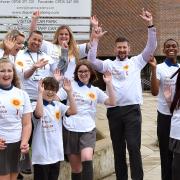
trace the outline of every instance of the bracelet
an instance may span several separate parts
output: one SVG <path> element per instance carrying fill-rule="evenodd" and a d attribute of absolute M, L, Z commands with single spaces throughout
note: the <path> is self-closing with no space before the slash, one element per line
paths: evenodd
<path fill-rule="evenodd" d="M 154 27 L 154 25 L 150 25 L 150 26 L 147 27 L 150 28 Z"/>

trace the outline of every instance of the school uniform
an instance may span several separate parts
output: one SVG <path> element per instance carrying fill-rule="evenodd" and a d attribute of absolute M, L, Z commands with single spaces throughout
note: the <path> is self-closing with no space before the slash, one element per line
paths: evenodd
<path fill-rule="evenodd" d="M 63 123 L 64 129 L 63 133 L 64 139 L 64 148 L 65 154 L 75 154 L 80 153 L 80 152 L 83 148 L 90 147 L 94 148 L 95 147 L 96 135 L 95 125 L 96 113 L 96 106 L 98 103 L 103 104 L 108 97 L 102 90 L 89 84 L 85 86 L 81 81 L 75 82 L 76 81 L 72 82 L 73 94 L 76 103 L 77 109 L 77 114 L 69 116 L 70 117 L 65 116 L 63 119 Z M 67 95 L 63 89 L 61 88 L 57 94 L 61 100 L 67 99 Z M 68 101 L 67 104 L 69 103 Z"/>
<path fill-rule="evenodd" d="M 24 114 L 32 112 L 31 104 L 29 98 L 28 94 L 24 91 L 13 86 L 11 86 L 11 87 L 5 90 L 5 89 L 0 88 L 0 137 L 4 138 L 6 140 L 7 146 L 5 149 L 0 151 L 0 175 L 4 175 L 15 172 L 16 174 L 19 170 L 20 156 L 21 151 L 20 150 L 20 144 L 22 132 L 22 117 Z"/>
<path fill-rule="evenodd" d="M 43 101 L 43 116 L 41 119 L 37 119 L 34 115 L 33 119 L 34 127 L 32 143 L 32 163 L 34 167 L 34 179 L 37 180 L 41 179 L 44 180 L 57 180 L 59 174 L 60 166 L 60 161 L 64 160 L 63 142 L 62 135 L 62 118 L 65 114 L 68 108 L 68 107 L 61 103 L 56 101 L 54 101 L 50 103 L 44 100 Z"/>
<path fill-rule="evenodd" d="M 157 65 L 156 74 L 157 79 L 160 81 L 159 91 L 158 96 L 158 101 L 157 110 L 158 114 L 157 119 L 157 133 L 159 144 L 161 163 L 161 176 L 163 180 L 171 180 L 172 178 L 172 165 L 173 155 L 172 151 L 169 150 L 169 137 L 170 133 L 171 119 L 172 115 L 170 112 L 169 107 L 166 101 L 164 94 L 164 90 L 165 86 L 170 86 L 172 91 L 173 95 L 175 91 L 175 85 L 177 76 L 171 79 L 170 78 L 177 70 L 180 66 L 177 64 L 172 64 L 170 60 L 166 58 L 164 62 L 160 64 Z M 171 97 L 171 100 L 173 100 L 173 97 Z"/>

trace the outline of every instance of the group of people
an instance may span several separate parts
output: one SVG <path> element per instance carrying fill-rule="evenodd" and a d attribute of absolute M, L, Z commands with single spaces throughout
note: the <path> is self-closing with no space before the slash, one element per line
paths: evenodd
<path fill-rule="evenodd" d="M 156 29 L 153 24 L 153 18 L 151 13 L 143 9 L 140 17 L 148 23 L 148 37 L 146 45 L 144 49 L 139 55 L 129 58 L 130 44 L 128 40 L 124 37 L 118 37 L 115 42 L 115 47 L 114 47 L 116 59 L 113 61 L 109 59 L 102 61 L 96 58 L 98 43 L 101 37 L 105 34 L 100 26 L 96 17 L 91 17 L 92 30 L 90 42 L 78 45 L 75 40 L 71 29 L 65 25 L 59 27 L 56 31 L 52 42 L 43 40 L 43 34 L 37 30 L 37 23 L 39 16 L 39 11 L 33 13 L 29 37 L 27 40 L 27 47 L 23 46 L 25 40 L 25 36 L 17 30 L 13 30 L 8 34 L 0 45 L 0 152 L 0 180 L 15 180 L 20 170 L 20 163 L 24 158 L 29 160 L 28 153 L 31 144 L 32 154 L 31 158 L 34 174 L 34 180 L 57 180 L 60 172 L 60 162 L 64 160 L 64 154 L 71 165 L 71 180 L 93 180 L 93 156 L 96 139 L 96 128 L 95 124 L 96 108 L 97 103 L 103 104 L 107 106 L 107 115 L 114 154 L 115 170 L 117 180 L 128 180 L 128 173 L 126 159 L 126 146 L 129 153 L 131 176 L 133 180 L 143 180 L 143 170 L 141 154 L 141 113 L 140 106 L 142 102 L 141 71 L 149 61 L 152 68 L 151 82 L 152 86 L 152 95 L 159 95 L 158 112 L 158 136 L 160 148 L 162 175 L 162 180 L 169 179 L 178 180 L 179 160 L 178 161 L 180 150 L 178 136 L 178 111 L 180 95 L 176 78 L 178 73 L 177 82 L 180 77 L 179 72 L 179 66 L 176 59 L 179 48 L 178 43 L 172 39 L 167 40 L 164 45 L 164 52 L 167 57 L 164 63 L 156 66 L 156 61 L 153 55 L 157 46 Z M 104 74 L 103 79 L 106 85 L 106 93 L 99 88 L 92 85 L 97 78 L 95 70 Z M 169 137 L 171 127 L 171 138 L 169 143 Z M 87 57 L 87 59 L 81 59 Z"/>

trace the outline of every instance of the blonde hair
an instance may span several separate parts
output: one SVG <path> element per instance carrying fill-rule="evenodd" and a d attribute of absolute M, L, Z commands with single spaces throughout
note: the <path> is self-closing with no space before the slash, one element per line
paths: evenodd
<path fill-rule="evenodd" d="M 5 39 L 9 37 L 15 38 L 16 40 L 17 36 L 21 36 L 25 38 L 25 35 L 21 32 L 17 30 L 13 29 L 15 30 L 12 30 L 8 32 L 7 31 L 7 35 L 6 33 L 4 40 Z M 4 43 L 2 40 L 0 43 L 0 48 L 2 49 L 6 48 L 4 47 Z"/>
<path fill-rule="evenodd" d="M 0 60 L 0 64 L 7 63 L 11 64 L 12 65 L 13 73 L 12 85 L 13 85 L 18 88 L 21 88 L 20 83 L 20 81 L 16 71 L 15 65 L 7 58 L 1 58 Z"/>
<path fill-rule="evenodd" d="M 73 33 L 69 26 L 65 25 L 63 25 L 59 27 L 56 31 L 54 35 L 53 42 L 53 44 L 57 44 L 57 45 L 59 44 L 58 39 L 59 34 L 61 30 L 65 29 L 69 32 L 69 36 L 70 36 L 68 44 L 69 48 L 68 55 L 69 57 L 74 56 L 76 60 L 76 64 L 78 62 L 79 58 L 79 53 L 77 44 L 73 36 Z"/>

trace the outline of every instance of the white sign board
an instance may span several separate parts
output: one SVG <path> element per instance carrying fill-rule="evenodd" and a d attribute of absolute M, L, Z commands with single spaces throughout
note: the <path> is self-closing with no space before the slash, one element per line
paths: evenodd
<path fill-rule="evenodd" d="M 36 10 L 40 10 L 41 17 L 39 19 L 37 29 L 44 34 L 45 39 L 52 40 L 53 34 L 59 26 L 64 25 L 68 25 L 72 30 L 75 36 L 76 40 L 89 40 L 90 27 L 91 5 L 91 0 L 0 0 L 0 39 L 2 39 L 6 32 L 10 30 L 15 29 L 19 30 L 25 33 L 25 34 L 29 34 L 29 28 L 31 21 L 31 16 Z"/>
<path fill-rule="evenodd" d="M 39 9 L 41 13 L 41 16 L 46 17 L 90 17 L 91 15 L 91 0 L 0 0 L 0 16 L 4 16 L 23 17 L 27 17 L 31 16 L 33 12 Z"/>

